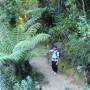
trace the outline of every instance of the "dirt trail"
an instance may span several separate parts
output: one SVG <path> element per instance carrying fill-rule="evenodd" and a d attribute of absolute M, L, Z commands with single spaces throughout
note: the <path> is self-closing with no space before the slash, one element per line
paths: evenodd
<path fill-rule="evenodd" d="M 51 66 L 48 64 L 47 59 L 46 57 L 41 57 L 43 58 L 34 58 L 34 59 L 30 61 L 30 63 L 33 67 L 37 69 L 37 71 L 42 73 L 45 77 L 46 81 L 47 79 L 49 83 L 48 84 L 43 86 L 42 89 L 43 90 L 82 90 L 81 87 L 73 83 L 71 83 L 71 79 L 69 79 L 65 76 L 61 74 L 54 75 L 52 72 Z M 71 88 L 69 89 L 64 89 L 66 88 Z"/>

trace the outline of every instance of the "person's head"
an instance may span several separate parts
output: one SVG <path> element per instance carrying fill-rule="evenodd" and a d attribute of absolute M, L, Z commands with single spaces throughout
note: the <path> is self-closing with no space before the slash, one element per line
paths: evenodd
<path fill-rule="evenodd" d="M 55 45 L 54 44 L 53 49 L 57 50 L 57 46 Z"/>

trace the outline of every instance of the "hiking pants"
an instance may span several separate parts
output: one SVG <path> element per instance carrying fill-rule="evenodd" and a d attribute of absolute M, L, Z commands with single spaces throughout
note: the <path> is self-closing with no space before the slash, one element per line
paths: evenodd
<path fill-rule="evenodd" d="M 52 70 L 57 73 L 58 69 L 58 66 L 56 65 L 57 61 L 52 61 Z"/>

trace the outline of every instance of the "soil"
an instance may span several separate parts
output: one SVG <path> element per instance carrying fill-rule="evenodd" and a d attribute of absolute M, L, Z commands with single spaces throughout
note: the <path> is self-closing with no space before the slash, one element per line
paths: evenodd
<path fill-rule="evenodd" d="M 38 57 L 34 58 L 30 61 L 30 63 L 34 69 L 38 72 L 42 73 L 44 75 L 45 79 L 43 80 L 47 80 L 48 83 L 46 84 L 42 84 L 41 89 L 39 90 L 82 90 L 82 86 L 78 85 L 76 85 L 78 84 L 74 82 L 73 84 L 72 79 L 74 78 L 70 78 L 66 76 L 61 73 L 59 73 L 55 75 L 54 74 L 52 70 L 51 66 L 48 62 L 47 58 L 45 57 L 39 57 L 37 58 Z"/>

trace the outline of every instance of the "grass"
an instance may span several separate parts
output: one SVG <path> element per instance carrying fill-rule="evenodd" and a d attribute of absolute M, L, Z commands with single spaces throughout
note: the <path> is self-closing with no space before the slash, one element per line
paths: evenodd
<path fill-rule="evenodd" d="M 60 61 L 62 62 L 59 62 L 59 70 L 63 72 L 68 78 L 71 77 L 69 78 L 73 78 L 73 82 L 77 83 L 75 84 L 83 85 L 85 80 L 85 77 L 80 73 L 73 68 L 72 65 L 64 61 Z"/>

